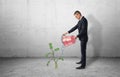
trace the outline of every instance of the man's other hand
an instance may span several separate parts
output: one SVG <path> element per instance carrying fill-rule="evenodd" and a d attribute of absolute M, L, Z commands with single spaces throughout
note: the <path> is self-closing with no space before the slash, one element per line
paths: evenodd
<path fill-rule="evenodd" d="M 77 37 L 76 35 L 75 39 L 79 38 Z"/>

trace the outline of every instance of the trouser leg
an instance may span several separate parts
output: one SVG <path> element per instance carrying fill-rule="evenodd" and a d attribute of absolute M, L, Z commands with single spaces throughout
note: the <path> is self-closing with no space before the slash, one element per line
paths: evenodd
<path fill-rule="evenodd" d="M 86 47 L 87 41 L 81 41 L 81 62 L 82 66 L 86 66 Z"/>

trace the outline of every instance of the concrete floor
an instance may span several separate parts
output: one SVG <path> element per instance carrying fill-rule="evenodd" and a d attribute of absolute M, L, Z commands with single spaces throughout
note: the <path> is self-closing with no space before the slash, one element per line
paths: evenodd
<path fill-rule="evenodd" d="M 46 65 L 46 63 L 48 59 L 42 58 L 0 58 L 0 77 L 120 77 L 120 58 L 87 58 L 87 65 L 86 69 L 82 70 L 76 70 L 75 67 L 80 66 L 74 63 L 80 60 L 78 59 L 80 58 L 65 58 L 65 60 L 63 61 L 59 61 L 59 65 L 58 69 L 54 69 L 54 66 L 52 62 L 48 68 Z"/>

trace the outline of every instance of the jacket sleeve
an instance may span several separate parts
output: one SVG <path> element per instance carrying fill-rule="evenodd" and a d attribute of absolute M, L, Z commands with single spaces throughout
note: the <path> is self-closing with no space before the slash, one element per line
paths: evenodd
<path fill-rule="evenodd" d="M 85 35 L 84 34 L 86 30 L 85 30 L 87 26 L 87 21 L 83 21 L 85 22 L 82 22 L 82 26 L 80 31 L 78 35 L 76 36 L 78 37 L 83 36 L 81 35 Z"/>
<path fill-rule="evenodd" d="M 68 31 L 68 33 L 70 33 L 76 30 L 78 27 L 76 24 L 75 26 Z"/>

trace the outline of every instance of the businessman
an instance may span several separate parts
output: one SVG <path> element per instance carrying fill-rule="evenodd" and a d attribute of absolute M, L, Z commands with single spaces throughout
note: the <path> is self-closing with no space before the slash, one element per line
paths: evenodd
<path fill-rule="evenodd" d="M 78 69 L 85 69 L 86 65 L 86 48 L 88 39 L 88 35 L 87 30 L 88 24 L 87 19 L 83 16 L 82 16 L 81 12 L 77 10 L 77 11 L 74 12 L 74 16 L 78 19 L 78 23 L 72 28 L 68 31 L 63 34 L 64 35 L 68 34 L 76 30 L 77 28 L 78 30 L 78 35 L 76 36 L 76 40 L 78 37 L 80 41 L 81 51 L 81 59 L 78 63 L 77 61 L 76 64 L 81 64 L 81 66 L 75 68 Z"/>

